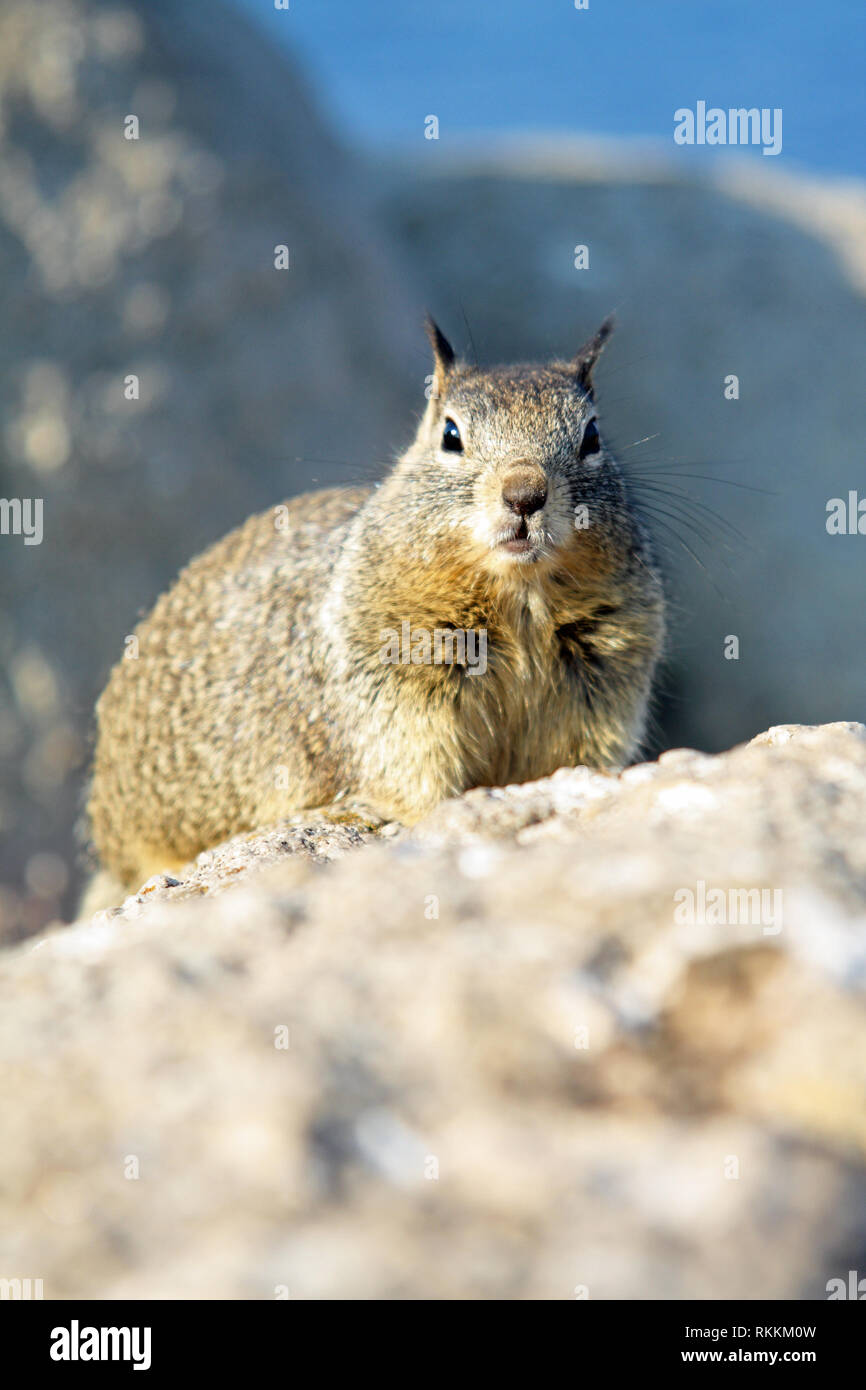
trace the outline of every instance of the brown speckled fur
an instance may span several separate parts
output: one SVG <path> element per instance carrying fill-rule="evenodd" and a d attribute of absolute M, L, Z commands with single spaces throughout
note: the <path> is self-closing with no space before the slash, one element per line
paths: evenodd
<path fill-rule="evenodd" d="M 639 747 L 653 672 L 663 638 L 663 596 L 647 539 L 633 511 L 617 465 L 607 450 L 582 463 L 577 453 L 584 424 L 595 413 L 590 372 L 606 335 L 603 331 L 570 363 L 482 371 L 452 360 L 444 339 L 434 339 L 437 386 L 409 450 L 376 489 L 335 489 L 294 498 L 282 513 L 256 515 L 192 562 L 138 628 L 139 658 L 119 661 L 98 704 L 98 736 L 89 809 L 93 842 L 103 867 L 128 888 L 153 872 L 177 866 L 233 834 L 278 820 L 295 810 L 349 801 L 411 823 L 442 798 L 476 785 L 497 785 L 542 776 L 563 765 L 623 767 Z M 488 670 L 471 676 L 463 666 L 383 664 L 380 655 L 385 628 L 399 630 L 404 619 L 414 628 L 486 629 Z M 502 479 L 515 467 L 544 477 L 549 497 L 529 528 L 539 547 L 531 561 L 504 559 L 494 540 L 509 517 L 502 505 Z M 459 420 L 465 453 L 443 453 L 438 446 L 446 416 Z M 574 506 L 590 506 L 591 527 L 575 529 Z"/>

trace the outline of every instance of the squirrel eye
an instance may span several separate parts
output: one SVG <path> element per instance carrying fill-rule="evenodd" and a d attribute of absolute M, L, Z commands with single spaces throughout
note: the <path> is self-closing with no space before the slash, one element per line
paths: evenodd
<path fill-rule="evenodd" d="M 463 445 L 459 430 L 455 422 L 449 416 L 445 421 L 441 444 L 441 448 L 445 451 L 463 453 Z"/>
<path fill-rule="evenodd" d="M 579 458 L 582 460 L 591 455 L 600 451 L 600 441 L 598 429 L 595 419 L 589 421 L 584 430 L 579 451 Z"/>

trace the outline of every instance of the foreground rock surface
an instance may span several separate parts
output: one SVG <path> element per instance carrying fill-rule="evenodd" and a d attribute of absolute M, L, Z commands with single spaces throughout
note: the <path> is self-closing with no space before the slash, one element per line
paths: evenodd
<path fill-rule="evenodd" d="M 7 951 L 0 965 L 0 1033 L 8 1143 L 0 1156 L 0 1276 L 43 1277 L 46 1297 L 163 1297 L 296 1298 L 575 1298 L 826 1298 L 826 1280 L 863 1267 L 866 1256 L 866 728 L 839 724 L 776 729 L 718 758 L 681 750 L 612 778 L 572 769 L 530 786 L 472 793 L 444 806 L 413 832 L 345 826 L 282 827 L 209 853 L 177 884 L 153 881 L 120 909 Z M 740 923 L 678 921 L 716 890 Z"/>

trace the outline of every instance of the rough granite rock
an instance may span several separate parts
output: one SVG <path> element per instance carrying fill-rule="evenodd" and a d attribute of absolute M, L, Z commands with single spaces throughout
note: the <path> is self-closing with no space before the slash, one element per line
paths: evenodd
<path fill-rule="evenodd" d="M 474 792 L 445 805 L 415 830 L 361 828 L 284 826 L 206 853 L 176 887 L 154 881 L 119 910 L 9 949 L 0 959 L 0 1050 L 6 1126 L 15 1139 L 0 1155 L 0 1277 L 43 1277 L 46 1297 L 413 1298 L 762 1298 L 825 1299 L 827 1280 L 864 1267 L 866 1247 L 866 728 L 858 724 L 777 728 L 720 757 L 681 750 L 612 778 L 572 769 L 528 786 Z M 767 897 L 737 900 L 766 910 L 736 926 L 678 922 L 685 890 L 715 889 L 767 890 Z"/>

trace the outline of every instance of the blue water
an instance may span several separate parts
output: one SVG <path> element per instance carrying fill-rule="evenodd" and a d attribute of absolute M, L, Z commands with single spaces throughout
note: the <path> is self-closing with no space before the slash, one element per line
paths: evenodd
<path fill-rule="evenodd" d="M 272 0 L 234 0 L 279 43 L 285 43 L 302 59 L 322 107 L 345 139 L 359 145 L 418 139 L 426 114 L 440 117 L 440 138 L 484 132 L 551 131 L 650 136 L 672 143 L 673 111 L 705 99 L 710 106 L 783 108 L 783 152 L 769 164 L 866 175 L 866 0 L 591 0 L 588 11 L 575 11 L 574 0 L 290 0 L 291 10 L 276 12 Z M 749 157 L 763 159 L 758 148 Z"/>

